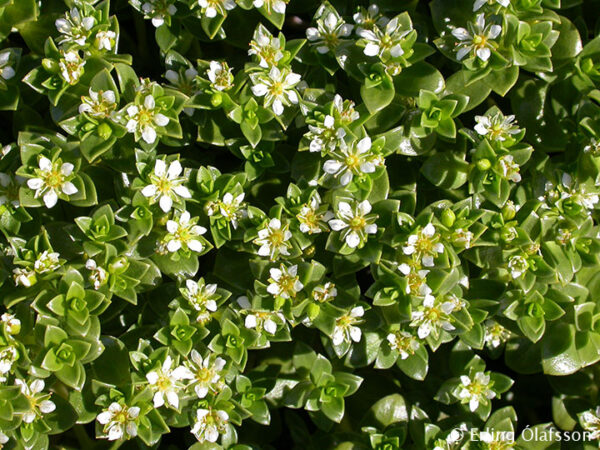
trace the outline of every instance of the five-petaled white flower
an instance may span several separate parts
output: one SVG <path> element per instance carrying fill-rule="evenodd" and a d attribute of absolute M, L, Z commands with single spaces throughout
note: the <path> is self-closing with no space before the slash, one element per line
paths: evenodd
<path fill-rule="evenodd" d="M 514 162 L 514 158 L 511 154 L 502 156 L 498 160 L 498 165 L 503 177 L 510 181 L 517 182 L 521 182 L 521 176 L 519 172 L 520 166 Z"/>
<path fill-rule="evenodd" d="M 149 176 L 150 184 L 146 185 L 141 192 L 143 196 L 150 199 L 150 204 L 154 204 L 158 200 L 161 209 L 165 212 L 169 212 L 172 208 L 173 202 L 178 202 L 180 198 L 187 199 L 191 198 L 191 194 L 188 188 L 182 185 L 186 181 L 186 177 L 180 177 L 183 169 L 179 161 L 176 160 L 167 165 L 163 159 L 156 160 L 153 172 Z"/>
<path fill-rule="evenodd" d="M 372 30 L 376 25 L 383 27 L 388 23 L 388 19 L 380 15 L 378 5 L 372 4 L 366 9 L 361 7 L 353 16 L 354 21 L 357 26 L 356 33 L 360 36 L 362 30 Z"/>
<path fill-rule="evenodd" d="M 366 56 L 377 56 L 384 60 L 391 58 L 401 57 L 404 53 L 402 46 L 404 38 L 412 29 L 403 29 L 397 17 L 389 21 L 382 30 L 377 25 L 370 30 L 362 28 L 358 32 L 359 36 L 366 41 L 365 46 L 363 51 Z"/>
<path fill-rule="evenodd" d="M 459 42 L 456 48 L 457 52 L 457 60 L 461 60 L 471 53 L 483 61 L 488 61 L 491 55 L 491 51 L 494 47 L 493 40 L 500 36 L 502 29 L 500 25 L 494 24 L 486 24 L 485 19 L 485 15 L 482 13 L 476 17 L 476 22 L 468 24 L 468 30 L 462 27 L 454 28 L 451 33 Z"/>
<path fill-rule="evenodd" d="M 186 361 L 186 366 L 192 374 L 190 378 L 190 385 L 194 387 L 194 390 L 198 398 L 202 399 L 206 397 L 209 392 L 217 392 L 220 388 L 219 384 L 223 375 L 223 370 L 227 362 L 223 358 L 210 354 L 203 358 L 194 348 L 190 354 L 190 360 Z"/>
<path fill-rule="evenodd" d="M 493 384 L 490 380 L 490 375 L 483 372 L 476 372 L 472 378 L 463 374 L 460 378 L 460 384 L 458 388 L 458 396 L 462 403 L 468 403 L 470 411 L 473 412 L 479 407 L 480 403 L 487 404 L 488 400 L 495 398 L 496 394 L 491 388 Z"/>
<path fill-rule="evenodd" d="M 397 330 L 389 333 L 386 338 L 391 349 L 399 353 L 401 359 L 404 360 L 415 353 L 415 352 L 420 346 L 419 342 L 412 334 L 402 330 Z"/>
<path fill-rule="evenodd" d="M 77 8 L 73 8 L 65 14 L 65 17 L 60 18 L 55 21 L 55 25 L 58 31 L 63 35 L 58 42 L 60 44 L 76 44 L 80 46 L 84 46 L 90 31 L 95 26 L 95 18 L 91 16 L 84 16 Z"/>
<path fill-rule="evenodd" d="M 316 47 L 317 52 L 321 54 L 325 54 L 335 49 L 340 44 L 340 38 L 346 38 L 352 33 L 353 25 L 344 23 L 344 20 L 332 12 L 331 12 L 324 18 L 317 20 L 317 27 L 311 27 L 306 30 L 306 35 L 309 42 Z"/>
<path fill-rule="evenodd" d="M 337 289 L 334 283 L 330 282 L 327 282 L 323 285 L 319 285 L 314 288 L 311 294 L 312 298 L 316 301 L 320 303 L 324 303 L 333 300 L 338 295 Z"/>
<path fill-rule="evenodd" d="M 71 85 L 77 84 L 84 72 L 84 68 L 86 61 L 82 59 L 78 51 L 69 51 L 65 53 L 64 52 L 62 57 L 59 61 L 59 68 L 62 78 Z"/>
<path fill-rule="evenodd" d="M 104 268 L 98 265 L 94 259 L 88 259 L 85 265 L 86 269 L 90 271 L 89 280 L 92 284 L 95 290 L 97 290 L 106 282 L 108 278 L 108 274 Z"/>
<path fill-rule="evenodd" d="M 6 375 L 12 370 L 13 364 L 18 360 L 19 354 L 15 346 L 11 345 L 5 347 L 0 350 L 0 382 L 6 381 Z"/>
<path fill-rule="evenodd" d="M 54 271 L 60 266 L 59 253 L 55 252 L 51 252 L 45 249 L 41 254 L 39 254 L 34 263 L 34 270 L 38 273 L 42 274 Z"/>
<path fill-rule="evenodd" d="M 13 271 L 13 276 L 16 286 L 20 286 L 29 287 L 33 286 L 37 282 L 37 278 L 35 272 L 35 271 L 22 268 L 14 268 Z"/>
<path fill-rule="evenodd" d="M 339 94 L 335 94 L 333 102 L 333 113 L 343 125 L 349 125 L 360 118 L 360 114 L 356 111 L 354 102 L 350 100 L 344 100 Z"/>
<path fill-rule="evenodd" d="M 217 284 L 206 284 L 204 280 L 200 279 L 198 282 L 191 280 L 186 280 L 185 286 L 187 287 L 179 289 L 183 296 L 198 313 L 197 321 L 202 323 L 207 322 L 210 318 L 210 314 L 217 310 L 217 304 L 216 300 L 220 297 L 216 294 L 217 288 Z"/>
<path fill-rule="evenodd" d="M 226 16 L 227 12 L 235 8 L 236 4 L 234 0 L 198 0 L 198 4 L 201 8 L 202 14 L 209 18 L 213 18 L 217 16 L 217 14 L 224 16 Z"/>
<path fill-rule="evenodd" d="M 425 269 L 420 269 L 414 266 L 407 263 L 398 264 L 398 268 L 401 273 L 406 276 L 407 282 L 405 290 L 406 294 L 410 294 L 424 296 L 432 292 L 431 288 L 426 283 L 426 278 L 430 271 Z"/>
<path fill-rule="evenodd" d="M 168 233 L 165 238 L 166 246 L 167 250 L 173 253 L 178 251 L 183 248 L 195 252 L 203 252 L 204 246 L 199 237 L 207 232 L 207 229 L 196 224 L 198 220 L 198 217 L 191 218 L 189 211 L 184 211 L 172 219 L 167 221 L 166 226 Z"/>
<path fill-rule="evenodd" d="M 209 68 L 207 71 L 207 75 L 211 83 L 212 88 L 218 91 L 225 91 L 233 87 L 233 78 L 232 70 L 226 62 L 212 61 L 211 60 Z"/>
<path fill-rule="evenodd" d="M 284 107 L 299 103 L 299 98 L 295 88 L 301 80 L 301 75 L 292 72 L 286 68 L 280 69 L 272 66 L 268 73 L 264 72 L 252 73 L 250 77 L 253 83 L 252 92 L 256 97 L 264 97 L 264 106 L 267 108 L 271 107 L 273 111 L 276 115 L 280 115 L 284 112 Z"/>
<path fill-rule="evenodd" d="M 182 380 L 192 378 L 193 374 L 184 366 L 178 366 L 172 370 L 173 361 L 171 356 L 167 355 L 161 367 L 151 371 L 146 374 L 146 378 L 151 387 L 154 391 L 153 402 L 155 408 L 159 408 L 165 404 L 165 400 L 173 408 L 178 409 L 179 405 L 179 397 L 178 393 L 183 387 Z"/>
<path fill-rule="evenodd" d="M 475 12 L 482 8 L 485 4 L 491 4 L 496 3 L 500 5 L 505 8 L 509 6 L 510 4 L 510 0 L 475 0 L 474 3 L 473 7 L 473 11 Z"/>
<path fill-rule="evenodd" d="M 279 313 L 267 311 L 253 311 L 247 315 L 244 322 L 244 326 L 249 329 L 255 329 L 258 331 L 263 330 L 272 335 L 276 333 L 278 326 L 277 321 L 283 322 L 284 320 L 283 316 Z"/>
<path fill-rule="evenodd" d="M 196 413 L 196 418 L 190 432 L 197 438 L 200 443 L 207 442 L 215 443 L 218 439 L 220 434 L 224 434 L 229 420 L 229 415 L 224 410 L 218 410 L 199 408 Z"/>
<path fill-rule="evenodd" d="M 497 322 L 492 320 L 485 321 L 485 328 L 484 341 L 488 347 L 493 349 L 498 347 L 505 342 L 511 337 L 512 333 L 507 329 L 501 325 Z"/>
<path fill-rule="evenodd" d="M 78 109 L 80 114 L 86 113 L 88 115 L 92 117 L 102 119 L 111 117 L 117 107 L 115 93 L 111 90 L 94 92 L 90 87 L 89 96 L 82 96 L 81 99 L 82 102 Z"/>
<path fill-rule="evenodd" d="M 25 396 L 29 403 L 29 409 L 21 414 L 24 423 L 31 423 L 37 418 L 41 418 L 44 414 L 48 414 L 52 412 L 56 409 L 55 403 L 50 400 L 51 394 L 43 392 L 46 383 L 40 379 L 36 379 L 27 384 L 26 380 L 16 379 L 14 383 L 20 387 L 21 393 Z"/>
<path fill-rule="evenodd" d="M 0 75 L 4 80 L 8 80 L 14 77 L 16 72 L 11 64 L 11 51 L 5 51 L 0 53 Z"/>
<path fill-rule="evenodd" d="M 254 55 L 258 58 L 260 66 L 266 69 L 277 65 L 280 60 L 284 57 L 281 47 L 281 42 L 279 38 L 275 37 L 260 23 L 254 34 L 254 38 L 250 43 L 250 49 L 248 52 L 249 55 Z"/>
<path fill-rule="evenodd" d="M 34 198 L 37 198 L 41 196 L 47 208 L 51 208 L 55 206 L 57 202 L 59 194 L 70 195 L 76 194 L 78 191 L 77 187 L 70 181 L 73 177 L 74 164 L 68 162 L 62 163 L 60 159 L 53 162 L 45 156 L 41 156 L 38 163 L 39 167 L 34 169 L 35 176 L 27 181 L 27 185 L 30 189 L 35 190 Z"/>
<path fill-rule="evenodd" d="M 461 228 L 457 228 L 452 234 L 452 242 L 456 245 L 469 249 L 472 245 L 474 239 L 474 235 L 471 231 Z"/>
<path fill-rule="evenodd" d="M 498 112 L 492 115 L 476 116 L 475 117 L 476 124 L 474 128 L 479 135 L 484 136 L 492 140 L 496 140 L 502 142 L 511 136 L 519 133 L 520 129 L 515 125 L 515 115 L 504 116 L 502 113 Z"/>
<path fill-rule="evenodd" d="M 116 33 L 111 30 L 100 31 L 96 33 L 95 40 L 95 44 L 98 50 L 102 50 L 111 51 L 115 45 L 116 37 Z"/>
<path fill-rule="evenodd" d="M 451 318 L 449 315 L 455 310 L 455 305 L 451 302 L 439 302 L 432 294 L 427 294 L 424 299 L 422 304 L 417 309 L 412 311 L 410 326 L 418 328 L 417 332 L 419 339 L 425 339 L 432 333 L 436 336 L 439 334 L 440 328 L 446 331 L 451 331 L 456 329 L 451 323 Z"/>
<path fill-rule="evenodd" d="M 137 436 L 137 420 L 141 409 L 137 406 L 131 407 L 116 402 L 112 402 L 109 407 L 99 414 L 96 419 L 103 426 L 103 432 L 109 441 L 118 440 L 124 438 L 128 439 Z"/>
<path fill-rule="evenodd" d="M 434 267 L 434 259 L 439 254 L 444 253 L 444 247 L 440 241 L 440 236 L 436 232 L 435 227 L 430 222 L 426 226 L 409 236 L 407 243 L 402 250 L 405 255 L 412 255 L 426 267 Z"/>
<path fill-rule="evenodd" d="M 524 256 L 520 255 L 515 255 L 510 258 L 508 264 L 508 268 L 513 279 L 517 279 L 521 277 L 529 268 L 529 264 L 527 260 Z"/>
<path fill-rule="evenodd" d="M 366 240 L 369 234 L 376 234 L 378 228 L 375 222 L 377 215 L 369 214 L 372 208 L 371 204 L 366 199 L 353 207 L 348 203 L 343 201 L 339 203 L 336 215 L 338 219 L 333 219 L 329 221 L 329 225 L 333 231 L 341 231 L 341 237 L 350 248 L 357 248 L 360 244 Z"/>
<path fill-rule="evenodd" d="M 292 236 L 288 224 L 282 225 L 280 219 L 273 218 L 258 231 L 258 236 L 253 242 L 260 247 L 257 253 L 261 256 L 269 256 L 270 260 L 275 260 L 281 255 L 289 256 L 289 249 L 291 245 L 289 241 Z"/>
<path fill-rule="evenodd" d="M 585 411 L 579 415 L 580 422 L 583 429 L 589 432 L 589 440 L 600 440 L 600 405 L 594 410 L 592 409 Z"/>
<path fill-rule="evenodd" d="M 321 207 L 319 193 L 314 193 L 309 202 L 303 205 L 296 217 L 300 224 L 299 228 L 302 233 L 313 234 L 317 234 L 328 230 L 327 222 L 335 217 L 331 211 L 325 210 Z"/>
<path fill-rule="evenodd" d="M 339 179 L 342 186 L 349 184 L 352 180 L 354 176 L 358 176 L 375 172 L 377 166 L 382 166 L 384 162 L 383 158 L 375 154 L 371 151 L 372 143 L 370 137 L 366 137 L 348 147 L 342 140 L 340 150 L 331 152 L 328 154 L 334 158 L 325 161 L 323 168 L 325 172 Z"/>
<path fill-rule="evenodd" d="M 271 268 L 269 272 L 270 273 L 269 284 L 266 290 L 275 297 L 280 297 L 287 299 L 295 297 L 297 293 L 303 289 L 303 285 L 299 280 L 298 273 L 298 266 L 294 265 L 287 267 L 285 265 L 281 264 L 279 268 Z"/>
<path fill-rule="evenodd" d="M 141 5 L 141 10 L 147 18 L 151 18 L 152 25 L 157 28 L 161 26 L 165 23 L 165 18 L 172 16 L 177 12 L 177 8 L 172 4 L 172 0 L 149 0 Z"/>
<path fill-rule="evenodd" d="M 243 206 L 243 201 L 245 197 L 245 193 L 242 193 L 234 197 L 234 195 L 228 192 L 224 195 L 222 200 L 219 204 L 219 211 L 222 217 L 223 217 L 230 222 L 234 229 L 237 229 L 239 219 L 243 217 L 244 213 Z"/>
<path fill-rule="evenodd" d="M 337 346 L 345 342 L 360 342 L 362 335 L 362 329 L 358 326 L 363 322 L 362 318 L 364 314 L 364 308 L 361 306 L 353 307 L 350 312 L 341 316 L 336 319 L 336 323 L 332 335 L 332 343 Z"/>
<path fill-rule="evenodd" d="M 279 14 L 285 14 L 287 4 L 291 0 L 253 0 L 253 7 L 258 8 L 264 7 L 266 10 L 270 15 L 272 11 Z"/>
<path fill-rule="evenodd" d="M 334 117 L 330 115 L 326 115 L 322 123 L 312 124 L 308 124 L 309 132 L 305 136 L 310 139 L 309 150 L 311 152 L 334 151 L 341 143 L 347 132 L 341 127 L 337 127 L 335 121 Z"/>
<path fill-rule="evenodd" d="M 155 100 L 152 95 L 147 95 L 144 99 L 143 105 L 131 105 L 126 108 L 127 116 L 127 121 L 126 128 L 129 133 L 134 133 L 137 141 L 140 137 L 148 144 L 153 144 L 156 140 L 157 136 L 156 127 L 164 127 L 168 125 L 170 119 L 160 112 L 160 107 L 157 108 Z"/>

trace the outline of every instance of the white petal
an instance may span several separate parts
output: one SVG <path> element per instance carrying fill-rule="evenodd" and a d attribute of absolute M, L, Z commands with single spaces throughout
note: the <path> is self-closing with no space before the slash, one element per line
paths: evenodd
<path fill-rule="evenodd" d="M 30 189 L 34 190 L 38 190 L 39 189 L 44 185 L 44 181 L 42 179 L 38 178 L 32 178 L 27 181 L 27 185 Z"/>
<path fill-rule="evenodd" d="M 359 236 L 356 232 L 352 231 L 346 237 L 345 241 L 347 245 L 351 248 L 355 248 L 359 245 L 360 241 L 360 237 Z"/>
<path fill-rule="evenodd" d="M 329 225 L 333 231 L 339 231 L 349 226 L 343 221 L 338 219 L 334 219 L 329 221 Z"/>
<path fill-rule="evenodd" d="M 194 239 L 187 241 L 187 245 L 190 250 L 197 252 L 202 252 L 202 251 L 204 248 L 203 244 L 199 241 Z"/>
<path fill-rule="evenodd" d="M 373 43 L 369 43 L 365 46 L 364 50 L 364 54 L 367 56 L 377 56 L 379 52 L 380 49 L 378 45 Z"/>
<path fill-rule="evenodd" d="M 173 200 L 167 195 L 162 195 L 159 201 L 160 208 L 165 212 L 169 212 L 171 209 L 173 204 Z"/>
<path fill-rule="evenodd" d="M 65 182 L 64 184 L 63 182 L 62 189 L 63 193 L 67 195 L 72 195 L 77 193 L 79 191 L 78 190 L 72 182 Z"/>
<path fill-rule="evenodd" d="M 46 157 L 44 157 L 42 156 L 39 161 L 39 168 L 43 171 L 48 171 L 52 170 L 52 162 Z"/>
<path fill-rule="evenodd" d="M 157 190 L 157 186 L 152 184 L 145 186 L 141 191 L 141 192 L 144 197 L 152 197 L 156 194 Z"/>
<path fill-rule="evenodd" d="M 335 160 L 326 160 L 324 164 L 323 169 L 326 173 L 331 174 L 335 174 L 339 171 L 342 166 L 342 162 Z"/>
<path fill-rule="evenodd" d="M 168 251 L 173 253 L 178 251 L 181 247 L 182 246 L 181 241 L 177 240 L 172 240 L 168 242 L 167 247 Z"/>
<path fill-rule="evenodd" d="M 245 327 L 251 329 L 256 327 L 257 323 L 256 316 L 255 316 L 251 314 L 249 315 L 247 315 L 245 319 Z"/>
<path fill-rule="evenodd" d="M 464 28 L 460 27 L 453 29 L 451 33 L 455 38 L 462 41 L 470 39 L 470 35 L 468 31 Z"/>
<path fill-rule="evenodd" d="M 57 202 L 58 198 L 57 194 L 54 190 L 50 190 L 43 196 L 43 200 L 47 208 L 51 208 L 55 206 Z"/>
<path fill-rule="evenodd" d="M 156 131 L 152 126 L 148 125 L 146 125 L 143 130 L 142 133 L 142 138 L 145 142 L 149 144 L 153 144 L 156 140 L 157 135 Z"/>
<path fill-rule="evenodd" d="M 487 61 L 491 55 L 491 52 L 489 48 L 488 47 L 485 47 L 477 49 L 477 56 L 483 61 Z"/>

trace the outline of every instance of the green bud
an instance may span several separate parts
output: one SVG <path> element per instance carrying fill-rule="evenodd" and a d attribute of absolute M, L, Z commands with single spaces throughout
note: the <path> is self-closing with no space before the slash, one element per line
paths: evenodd
<path fill-rule="evenodd" d="M 507 221 L 511 220 L 515 217 L 516 213 L 516 208 L 513 202 L 512 201 L 508 201 L 502 209 L 502 216 L 505 221 Z"/>
<path fill-rule="evenodd" d="M 113 132 L 111 127 L 106 123 L 103 123 L 98 126 L 97 131 L 99 137 L 105 140 L 109 139 L 111 137 L 112 133 Z"/>
<path fill-rule="evenodd" d="M 309 304 L 307 308 L 307 312 L 308 318 L 312 321 L 319 315 L 320 311 L 320 306 L 316 304 L 312 303 L 310 304 Z"/>
<path fill-rule="evenodd" d="M 480 171 L 486 171 L 490 169 L 491 167 L 491 162 L 487 159 L 481 159 L 476 163 L 477 167 Z"/>
<path fill-rule="evenodd" d="M 456 219 L 456 215 L 455 214 L 451 209 L 448 208 L 443 211 L 441 218 L 442 223 L 447 227 L 449 228 L 453 226 Z"/>
<path fill-rule="evenodd" d="M 223 101 L 223 97 L 221 93 L 214 93 L 211 97 L 210 101 L 212 106 L 215 107 L 217 107 L 221 105 Z"/>

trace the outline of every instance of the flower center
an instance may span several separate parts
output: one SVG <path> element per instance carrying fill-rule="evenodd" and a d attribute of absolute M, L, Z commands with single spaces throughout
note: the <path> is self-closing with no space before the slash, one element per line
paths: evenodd
<path fill-rule="evenodd" d="M 366 220 L 362 217 L 353 217 L 350 222 L 348 227 L 354 231 L 358 231 L 361 230 L 365 227 L 366 223 Z"/>

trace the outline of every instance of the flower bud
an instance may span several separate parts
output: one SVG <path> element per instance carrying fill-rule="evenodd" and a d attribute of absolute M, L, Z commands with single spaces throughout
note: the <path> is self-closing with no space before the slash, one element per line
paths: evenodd
<path fill-rule="evenodd" d="M 477 167 L 480 171 L 486 171 L 490 169 L 491 167 L 491 162 L 487 159 L 481 159 L 476 163 Z"/>
<path fill-rule="evenodd" d="M 442 224 L 449 228 L 452 227 L 455 222 L 456 218 L 456 217 L 455 213 L 450 209 L 448 208 L 443 211 L 441 218 Z"/>

